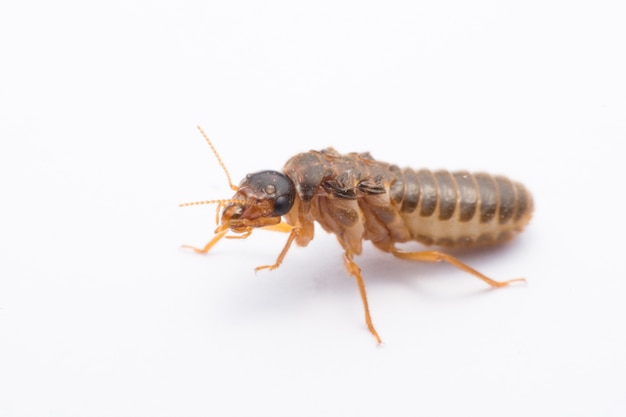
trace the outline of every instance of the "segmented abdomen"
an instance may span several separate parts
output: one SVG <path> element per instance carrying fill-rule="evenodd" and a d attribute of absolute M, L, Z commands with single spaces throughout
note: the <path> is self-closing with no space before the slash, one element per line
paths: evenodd
<path fill-rule="evenodd" d="M 455 172 L 405 169 L 401 170 L 395 166 L 390 167 L 396 178 L 390 189 L 390 196 L 413 239 L 428 245 L 432 244 L 447 247 L 465 247 L 480 246 L 498 243 L 509 239 L 529 222 L 533 207 L 532 197 L 523 185 L 502 176 L 494 176 L 482 173 L 472 174 L 465 171 Z"/>

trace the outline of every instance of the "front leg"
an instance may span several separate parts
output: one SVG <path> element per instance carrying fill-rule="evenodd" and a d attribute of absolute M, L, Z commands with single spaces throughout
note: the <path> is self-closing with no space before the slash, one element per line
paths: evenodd
<path fill-rule="evenodd" d="M 280 266 L 289 249 L 293 242 L 300 234 L 302 228 L 296 227 L 291 227 L 290 234 L 285 245 L 279 255 L 276 261 L 273 265 L 265 265 L 255 268 L 255 271 L 260 271 L 258 270 L 265 269 L 274 270 Z M 273 228 L 273 230 L 282 231 L 288 231 L 283 228 L 269 226 L 269 228 Z M 280 224 L 275 226 L 281 226 L 283 223 Z"/>
<path fill-rule="evenodd" d="M 222 230 L 218 230 L 213 238 L 202 248 L 195 247 L 190 245 L 182 245 L 183 248 L 188 248 L 194 250 L 196 253 L 205 254 L 220 240 L 225 236 L 228 231 L 229 230 L 226 229 Z"/>

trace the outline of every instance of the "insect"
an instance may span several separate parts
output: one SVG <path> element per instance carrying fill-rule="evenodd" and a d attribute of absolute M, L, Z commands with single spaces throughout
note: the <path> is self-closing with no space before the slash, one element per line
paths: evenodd
<path fill-rule="evenodd" d="M 185 245 L 199 253 L 206 253 L 222 238 L 246 238 L 257 228 L 286 232 L 290 235 L 274 264 L 259 266 L 256 270 L 276 268 L 280 266 L 293 243 L 304 247 L 313 239 L 315 221 L 327 232 L 335 234 L 344 251 L 345 268 L 356 280 L 364 309 L 366 325 L 379 344 L 381 340 L 372 322 L 363 277 L 354 257 L 362 253 L 362 242 L 368 239 L 379 249 L 402 259 L 429 262 L 446 262 L 482 280 L 492 287 L 502 287 L 525 280 L 520 278 L 497 282 L 448 254 L 435 250 L 408 252 L 397 248 L 395 244 L 411 241 L 448 248 L 472 248 L 499 244 L 508 240 L 529 223 L 533 208 L 533 199 L 525 187 L 504 177 L 478 173 L 401 169 L 395 165 L 377 161 L 368 153 L 340 154 L 332 148 L 298 154 L 287 161 L 281 172 L 268 170 L 247 175 L 238 186 L 233 185 L 228 171 L 207 135 L 197 127 L 211 148 L 235 193 L 232 198 L 184 203 L 179 206 L 217 204 L 215 236 L 202 248 Z"/>

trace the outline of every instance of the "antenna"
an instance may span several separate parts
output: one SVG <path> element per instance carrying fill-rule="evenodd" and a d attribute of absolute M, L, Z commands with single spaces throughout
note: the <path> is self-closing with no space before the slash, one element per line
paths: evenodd
<path fill-rule="evenodd" d="M 238 187 L 233 184 L 229 173 L 226 167 L 214 146 L 211 141 L 200 126 L 198 124 L 197 128 L 206 141 L 210 147 L 217 160 L 219 164 L 222 168 L 227 178 L 229 185 L 232 190 L 237 191 Z M 211 202 L 219 202 L 220 200 L 211 200 Z M 200 202 L 200 204 L 206 204 L 204 202 Z M 220 201 L 230 202 L 225 200 Z M 211 203 L 206 203 L 207 205 Z M 192 203 L 188 205 L 193 205 Z"/>
<path fill-rule="evenodd" d="M 180 207 L 184 207 L 200 205 L 216 204 L 223 205 L 226 203 L 236 203 L 245 204 L 245 200 L 235 199 L 220 199 L 218 200 L 211 200 L 199 201 L 182 203 L 177 206 Z"/>
<path fill-rule="evenodd" d="M 190 202 L 182 203 L 177 206 L 180 207 L 185 207 L 201 205 L 217 204 L 215 221 L 218 225 L 220 222 L 219 215 L 220 209 L 224 207 L 226 203 L 234 203 L 245 204 L 245 200 L 235 199 L 221 199 L 217 200 L 210 200 Z"/>

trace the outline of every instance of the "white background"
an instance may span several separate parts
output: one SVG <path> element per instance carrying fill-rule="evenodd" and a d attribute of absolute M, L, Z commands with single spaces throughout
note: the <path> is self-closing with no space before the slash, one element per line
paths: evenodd
<path fill-rule="evenodd" d="M 0 416 L 313 416 L 422 415 L 435 416 L 626 415 L 626 286 L 623 145 L 626 134 L 626 16 L 620 1 L 293 2 L 215 1 L 142 2 L 127 0 L 96 5 L 75 1 L 2 3 L 0 15 Z M 205 257 L 180 248 L 182 243 L 204 245 L 215 226 L 214 207 L 177 208 L 180 202 L 232 196 L 223 173 L 195 127 L 199 123 L 213 139 L 236 182 L 248 172 L 279 168 L 295 153 L 332 146 L 342 152 L 370 150 L 375 158 L 404 166 L 480 170 L 505 174 L 526 184 L 535 196 L 536 213 L 526 232 L 501 249 L 459 255 L 463 260 L 497 280 L 525 276 L 529 284 L 495 291 L 453 267 L 402 262 L 368 245 L 360 258 L 374 321 L 385 343 L 379 347 L 365 327 L 357 286 L 343 268 L 341 251 L 334 237 L 320 231 L 309 247 L 292 249 L 279 271 L 254 273 L 254 266 L 273 262 L 286 236 L 260 230 L 245 241 L 225 240 Z"/>

